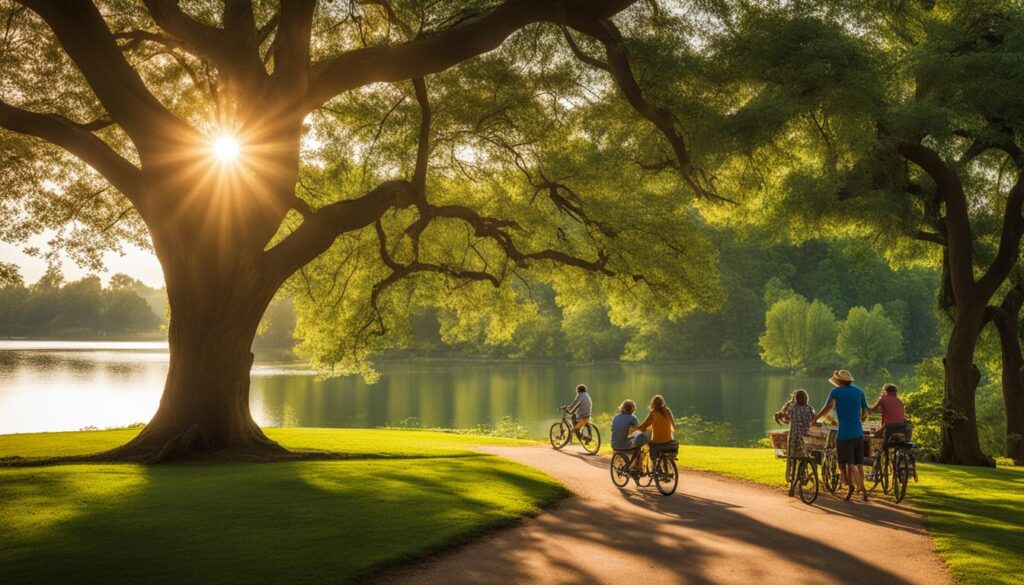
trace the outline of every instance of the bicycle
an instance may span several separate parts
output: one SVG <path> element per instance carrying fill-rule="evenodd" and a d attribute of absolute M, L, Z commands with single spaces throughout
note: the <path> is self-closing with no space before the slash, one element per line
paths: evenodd
<path fill-rule="evenodd" d="M 820 473 L 821 479 L 821 483 L 829 493 L 835 495 L 843 485 L 842 473 L 838 461 L 838 457 L 836 449 L 835 440 L 837 429 L 836 425 L 821 425 L 821 428 L 825 430 L 827 434 L 824 446 L 821 450 Z"/>
<path fill-rule="evenodd" d="M 797 491 L 802 502 L 809 505 L 815 502 L 819 494 L 819 485 L 817 455 L 803 446 L 803 455 L 787 456 L 787 469 L 786 476 L 787 482 L 790 486 L 790 495 Z"/>
<path fill-rule="evenodd" d="M 872 491 L 881 483 L 884 494 L 892 494 L 896 503 L 902 502 L 906 495 L 906 491 L 911 477 L 917 482 L 915 449 L 918 445 L 908 440 L 912 427 L 908 424 L 905 433 L 893 433 L 886 441 L 874 459 L 871 471 L 873 482 Z"/>
<path fill-rule="evenodd" d="M 601 441 L 600 434 L 596 426 L 589 422 L 584 425 L 579 431 L 574 431 L 577 419 L 574 413 L 570 413 L 563 404 L 559 409 L 563 412 L 561 421 L 554 423 L 549 430 L 549 439 L 553 449 L 560 450 L 572 442 L 574 435 L 588 454 L 596 454 L 600 451 Z"/>
<path fill-rule="evenodd" d="M 674 494 L 678 488 L 679 474 L 676 459 L 678 455 L 678 444 L 664 448 L 659 448 L 657 453 L 652 462 L 649 456 L 649 449 L 646 445 L 629 450 L 615 450 L 610 463 L 610 474 L 613 484 L 621 488 L 625 487 L 631 478 L 635 481 L 638 487 L 647 487 L 653 482 L 661 495 L 668 496 Z M 638 465 L 634 465 L 637 457 L 642 458 Z"/>
<path fill-rule="evenodd" d="M 798 493 L 802 502 L 809 505 L 815 502 L 819 494 L 819 484 L 825 484 L 826 489 L 835 490 L 835 479 L 839 466 L 830 467 L 835 456 L 834 429 L 827 427 L 812 426 L 801 440 L 799 452 L 791 448 L 788 430 L 768 432 L 777 458 L 786 460 L 786 471 L 785 476 L 791 496 Z M 819 481 L 819 462 L 821 466 L 822 479 Z"/>

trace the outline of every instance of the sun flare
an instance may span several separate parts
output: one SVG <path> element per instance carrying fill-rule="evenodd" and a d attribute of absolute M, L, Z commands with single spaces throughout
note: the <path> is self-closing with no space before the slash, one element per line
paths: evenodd
<path fill-rule="evenodd" d="M 213 144 L 213 153 L 218 160 L 226 163 L 231 162 L 237 158 L 240 152 L 240 146 L 237 140 L 233 137 L 229 135 L 222 135 L 215 140 Z"/>

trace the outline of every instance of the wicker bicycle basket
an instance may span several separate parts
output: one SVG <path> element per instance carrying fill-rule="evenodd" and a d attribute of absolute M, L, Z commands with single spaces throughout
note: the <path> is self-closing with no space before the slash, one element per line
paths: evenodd
<path fill-rule="evenodd" d="M 779 459 L 785 459 L 787 455 L 789 430 L 777 430 L 768 432 L 768 436 L 775 451 L 775 457 Z"/>
<path fill-rule="evenodd" d="M 807 450 L 812 451 L 820 451 L 831 445 L 830 442 L 834 443 L 834 434 L 831 430 L 824 427 L 816 426 L 812 426 L 809 430 L 808 434 L 804 437 L 804 445 Z"/>

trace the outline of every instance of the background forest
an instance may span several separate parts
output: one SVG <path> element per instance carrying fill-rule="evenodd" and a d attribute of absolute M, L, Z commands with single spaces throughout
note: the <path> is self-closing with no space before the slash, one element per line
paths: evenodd
<path fill-rule="evenodd" d="M 610 321 L 607 300 L 599 290 L 583 304 L 562 305 L 550 286 L 536 283 L 518 288 L 517 293 L 534 301 L 538 310 L 515 330 L 509 342 L 487 343 L 487 319 L 476 322 L 476 334 L 452 336 L 453 316 L 433 307 L 417 307 L 413 313 L 411 335 L 407 345 L 378 357 L 459 357 L 511 359 L 663 361 L 697 359 L 756 359 L 778 348 L 764 348 L 767 310 L 784 299 L 800 298 L 822 303 L 840 323 L 852 309 L 880 306 L 897 333 L 898 345 L 879 366 L 897 363 L 916 363 L 939 352 L 938 320 L 935 305 L 937 274 L 925 269 L 892 270 L 885 261 L 850 240 L 765 245 L 765 236 L 740 237 L 730 230 L 718 229 L 711 234 L 721 252 L 718 261 L 725 292 L 722 308 L 715 312 L 696 311 L 675 322 L 653 316 L 643 327 L 620 326 Z M 124 274 L 113 275 L 105 288 L 95 275 L 68 283 L 53 269 L 36 282 L 27 286 L 12 266 L 0 291 L 0 338 L 153 338 L 162 334 L 166 322 L 165 293 Z M 290 349 L 296 343 L 295 318 L 289 298 L 277 299 L 266 313 L 256 346 Z M 819 359 L 791 365 L 766 358 L 767 364 L 797 370 L 834 369 L 837 330 L 826 345 L 817 347 Z"/>

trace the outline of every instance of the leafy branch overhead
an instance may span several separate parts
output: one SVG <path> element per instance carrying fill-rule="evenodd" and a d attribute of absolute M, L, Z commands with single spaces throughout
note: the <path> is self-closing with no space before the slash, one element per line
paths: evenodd
<path fill-rule="evenodd" d="M 647 86 L 645 57 L 634 55 L 629 34 L 648 35 L 655 19 L 666 37 L 696 15 L 678 15 L 674 24 L 656 4 L 622 0 L 522 0 L 431 3 L 391 0 L 318 3 L 310 0 L 195 2 L 169 0 L 62 2 L 6 0 L 1 7 L 5 30 L 0 47 L 6 77 L 0 89 L 0 128 L 7 130 L 2 171 L 12 181 L 3 205 L 23 210 L 49 198 L 66 201 L 72 217 L 18 213 L 5 218 L 0 236 L 15 241 L 73 224 L 81 235 L 52 241 L 93 259 L 127 241 L 151 243 L 168 276 L 171 305 L 202 302 L 204 291 L 247 286 L 256 305 L 265 304 L 284 283 L 304 297 L 299 303 L 306 348 L 323 367 L 357 367 L 377 343 L 368 338 L 401 325 L 404 302 L 460 304 L 443 296 L 457 289 L 466 305 L 489 306 L 506 331 L 517 318 L 500 310 L 502 298 L 528 299 L 532 284 L 542 280 L 569 289 L 582 285 L 606 291 L 626 309 L 638 304 L 667 307 L 672 315 L 719 302 L 711 248 L 687 202 L 691 197 L 724 200 L 693 155 L 685 130 L 686 112 L 672 110 L 656 84 Z M 242 146 L 238 168 L 217 167 L 209 146 L 221 134 L 231 135 Z M 101 179 L 115 188 L 96 207 L 84 194 Z M 25 173 L 21 151 L 52 161 L 42 172 Z M 481 293 L 478 282 L 512 292 Z M 126 226 L 117 238 L 108 237 L 113 225 Z M 600 59 L 586 56 L 596 46 L 603 50 Z M 400 331 L 385 343 L 401 343 Z"/>

